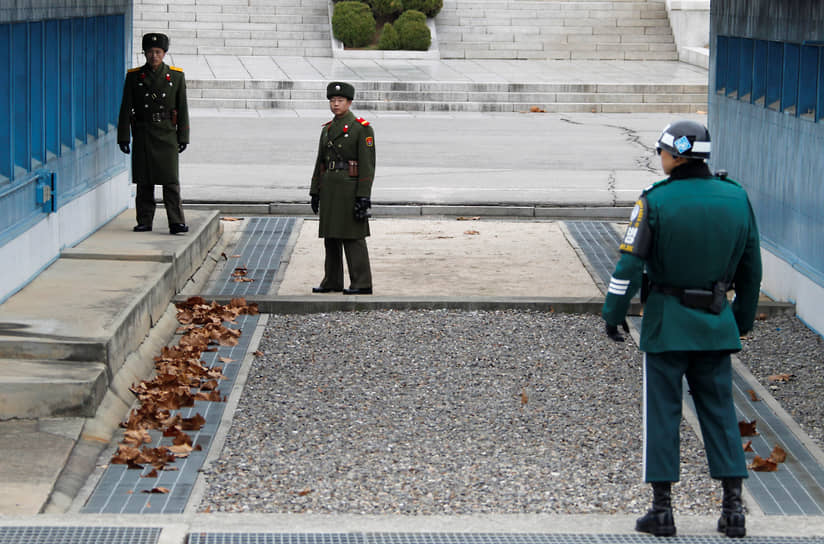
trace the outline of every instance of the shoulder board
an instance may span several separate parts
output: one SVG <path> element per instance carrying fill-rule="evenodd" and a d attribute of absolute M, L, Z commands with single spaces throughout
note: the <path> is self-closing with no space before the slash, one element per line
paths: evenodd
<path fill-rule="evenodd" d="M 656 188 L 667 184 L 670 182 L 670 178 L 667 178 L 653 183 L 645 188 L 642 192 L 642 196 L 645 195 Z"/>
<path fill-rule="evenodd" d="M 364 119 L 360 117 L 359 117 L 355 119 L 357 121 L 364 126 L 369 126 L 369 122 Z"/>
<path fill-rule="evenodd" d="M 722 173 L 716 172 L 714 175 L 715 179 L 729 183 L 737 187 L 743 187 L 738 182 L 727 177 L 725 172 L 723 172 L 723 175 L 719 175 Z"/>
<path fill-rule="evenodd" d="M 181 68 L 174 66 L 169 66 L 170 69 L 174 71 L 180 72 L 184 72 L 183 71 Z"/>
<path fill-rule="evenodd" d="M 143 68 L 141 67 L 136 67 L 128 70 L 127 73 L 131 73 L 139 71 Z"/>

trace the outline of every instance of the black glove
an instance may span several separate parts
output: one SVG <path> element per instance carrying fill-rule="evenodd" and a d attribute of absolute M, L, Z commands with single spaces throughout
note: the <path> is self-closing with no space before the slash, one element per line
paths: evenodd
<path fill-rule="evenodd" d="M 354 210 L 354 218 L 357 220 L 364 220 L 372 215 L 366 211 L 371 207 L 371 199 L 368 197 L 356 197 L 355 201 Z"/>
<path fill-rule="evenodd" d="M 313 194 L 314 195 L 310 195 L 311 199 L 311 208 L 314 214 L 318 214 L 319 210 L 319 195 Z"/>
<path fill-rule="evenodd" d="M 616 342 L 624 342 L 625 340 L 624 336 L 618 331 L 618 327 L 616 325 L 612 325 L 606 324 L 605 328 L 607 336 L 612 340 Z M 629 328 L 627 323 L 625 319 L 620 324 L 623 329 L 625 333 L 629 333 Z"/>
<path fill-rule="evenodd" d="M 179 143 L 178 146 L 179 153 L 182 153 L 187 148 L 187 144 L 185 143 Z"/>
<path fill-rule="evenodd" d="M 130 152 L 130 147 L 129 143 L 119 143 L 120 150 L 125 154 L 129 154 Z"/>

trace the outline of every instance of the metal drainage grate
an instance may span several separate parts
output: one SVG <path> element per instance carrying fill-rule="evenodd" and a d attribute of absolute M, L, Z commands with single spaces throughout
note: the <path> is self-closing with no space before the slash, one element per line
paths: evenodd
<path fill-rule="evenodd" d="M 581 249 L 585 254 L 592 268 L 604 285 L 609 285 L 611 275 L 619 258 L 618 248 L 622 239 L 610 223 L 594 221 L 566 221 L 565 225 Z"/>
<path fill-rule="evenodd" d="M 13 526 L 11 527 L 0 527 L 0 544 L 156 544 L 161 532 L 161 528 L 117 527 L 69 527 Z"/>
<path fill-rule="evenodd" d="M 227 249 L 227 253 L 240 256 L 231 258 L 232 265 L 215 272 L 220 277 L 211 277 L 204 291 L 204 296 L 246 296 L 268 294 L 280 266 L 282 255 L 296 222 L 295 217 L 251 217 L 237 243 L 232 249 Z M 231 275 L 235 267 L 244 267 L 248 270 L 245 278 L 255 280 L 250 282 L 235 282 Z"/>
<path fill-rule="evenodd" d="M 87 513 L 125 513 L 132 514 L 183 513 L 193 488 L 222 418 L 226 403 L 197 401 L 194 406 L 175 411 L 187 419 L 199 413 L 206 419 L 206 424 L 198 431 L 190 433 L 194 445 L 200 445 L 203 451 L 192 451 L 187 458 L 177 460 L 174 464 L 178 471 L 160 471 L 158 478 L 142 478 L 153 469 L 148 465 L 142 470 L 129 469 L 124 465 L 108 465 L 82 512 Z M 240 366 L 250 347 L 252 334 L 259 320 L 258 316 L 243 315 L 237 318 L 237 324 L 226 324 L 230 327 L 243 329 L 244 333 L 238 338 L 239 344 L 232 347 L 220 346 L 216 352 L 204 352 L 200 358 L 209 367 L 222 365 L 225 379 L 220 382 L 220 393 L 227 398 L 235 382 Z M 152 443 L 148 446 L 170 445 L 171 438 L 163 438 L 159 432 L 150 432 Z M 170 493 L 143 493 L 155 487 L 166 487 Z M 224 364 L 220 363 L 218 358 L 228 358 L 234 361 Z"/>
<path fill-rule="evenodd" d="M 253 533 L 191 533 L 188 540 L 188 544 L 648 544 L 653 537 L 641 534 L 542 534 L 526 533 L 522 534 L 510 533 L 397 533 L 305 534 Z M 770 537 L 748 536 L 746 540 L 750 544 L 824 544 L 824 537 Z M 680 536 L 666 539 L 668 544 L 729 544 L 729 539 L 720 535 L 710 536 Z"/>

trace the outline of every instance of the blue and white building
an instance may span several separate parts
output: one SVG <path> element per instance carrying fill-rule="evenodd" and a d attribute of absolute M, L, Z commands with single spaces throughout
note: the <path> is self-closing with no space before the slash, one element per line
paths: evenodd
<path fill-rule="evenodd" d="M 820 333 L 824 333 L 824 2 L 817 0 L 798 0 L 791 2 L 775 2 L 767 0 L 712 0 L 710 20 L 710 89 L 709 126 L 713 140 L 712 167 L 724 169 L 747 189 L 759 223 L 764 265 L 763 291 L 779 300 L 795 302 L 798 316 Z"/>
<path fill-rule="evenodd" d="M 116 143 L 116 127 L 124 76 L 132 51 L 131 0 L 51 0 L 47 2 L 0 2 L 0 121 L 0 291 L 0 303 L 19 290 L 58 257 L 61 250 L 80 241 L 128 207 L 131 199 L 127 156 L 120 152 Z"/>

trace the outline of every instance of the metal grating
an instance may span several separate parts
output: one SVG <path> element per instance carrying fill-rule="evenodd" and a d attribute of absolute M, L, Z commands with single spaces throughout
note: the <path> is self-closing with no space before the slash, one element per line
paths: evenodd
<path fill-rule="evenodd" d="M 649 543 L 654 537 L 638 533 L 628 534 L 561 534 L 517 533 L 364 533 L 334 534 L 224 533 L 191 533 L 188 539 L 188 544 L 638 544 Z M 750 544 L 824 544 L 824 537 L 770 537 L 748 536 L 746 540 Z M 666 539 L 668 544 L 717 544 L 728 543 L 729 539 L 720 535 L 679 536 Z"/>
<path fill-rule="evenodd" d="M 748 453 L 748 463 L 755 454 L 767 458 L 775 445 L 781 445 L 788 454 L 787 462 L 781 464 L 777 472 L 751 472 L 745 485 L 765 514 L 778 515 L 824 515 L 824 469 L 790 430 L 763 402 L 753 402 L 747 392 L 752 386 L 737 373 L 733 371 L 733 387 L 736 410 L 741 419 L 758 420 L 757 428 L 761 434 L 753 438 L 752 445 L 755 453 Z M 609 223 L 584 221 L 572 221 L 565 223 L 598 275 L 607 284 L 618 258 L 619 235 Z M 642 320 L 637 317 L 628 318 L 636 328 L 640 330 Z M 692 407 L 692 399 L 687 396 L 687 401 Z"/>
<path fill-rule="evenodd" d="M 121 527 L 62 527 L 34 526 L 13 526 L 9 527 L 0 527 L 0 544 L 152 544 L 157 543 L 161 532 L 161 528 Z"/>
<path fill-rule="evenodd" d="M 271 287 L 279 269 L 282 255 L 296 222 L 295 217 L 247 217 L 248 222 L 236 245 L 226 252 L 239 256 L 231 260 L 235 264 L 222 270 L 218 277 L 211 277 L 202 296 L 236 296 L 240 297 L 267 294 Z M 253 282 L 235 282 L 231 275 L 236 265 L 248 268 L 246 278 L 253 279 Z"/>
<path fill-rule="evenodd" d="M 197 478 L 222 418 L 226 402 L 210 402 L 196 401 L 194 406 L 172 412 L 187 418 L 199 413 L 206 419 L 206 424 L 198 431 L 190 433 L 194 445 L 202 446 L 202 451 L 192 451 L 188 457 L 176 461 L 177 471 L 161 471 L 158 478 L 145 478 L 140 476 L 150 473 L 152 467 L 148 466 L 141 470 L 130 470 L 124 465 L 108 465 L 82 512 L 87 513 L 125 513 L 132 514 L 183 513 Z M 227 397 L 235 382 L 240 365 L 250 347 L 251 337 L 260 317 L 244 315 L 238 318 L 236 324 L 226 324 L 230 327 L 243 329 L 245 333 L 240 336 L 238 345 L 231 347 L 219 346 L 217 352 L 203 352 L 201 359 L 208 367 L 221 366 L 227 379 L 220 382 L 220 392 Z M 171 438 L 163 438 L 159 432 L 150 432 L 153 442 L 148 446 L 171 445 Z M 143 493 L 155 487 L 165 487 L 171 491 L 165 494 Z M 235 360 L 225 364 L 219 362 L 219 356 Z"/>

